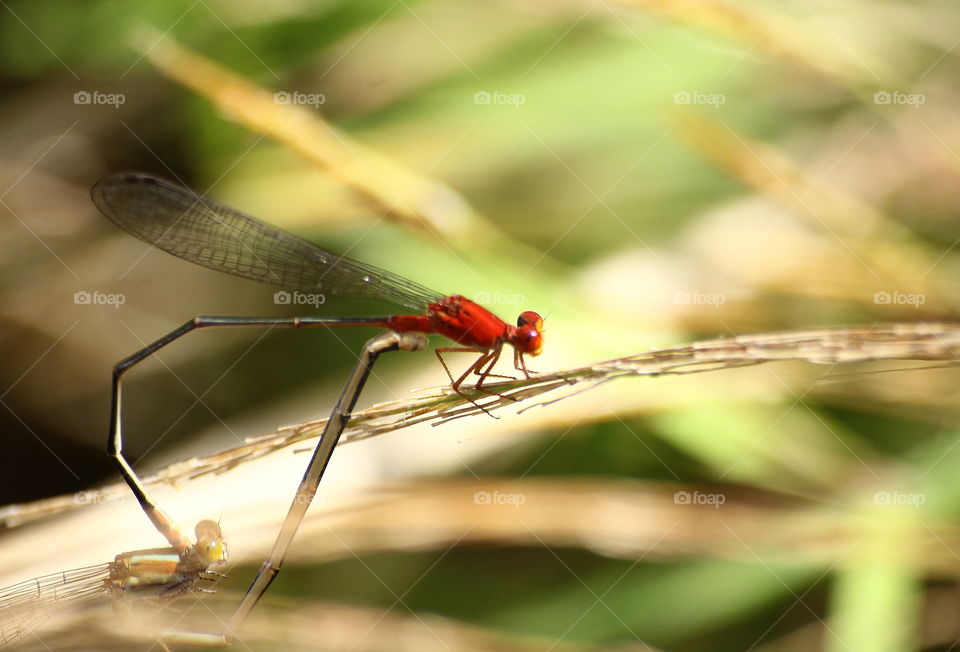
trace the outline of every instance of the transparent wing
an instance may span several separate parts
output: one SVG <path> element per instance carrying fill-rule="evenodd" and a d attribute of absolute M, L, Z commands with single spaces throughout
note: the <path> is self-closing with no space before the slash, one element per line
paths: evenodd
<path fill-rule="evenodd" d="M 107 583 L 110 575 L 110 564 L 99 564 L 38 577 L 4 588 L 0 590 L 0 648 L 20 640 L 43 623 L 53 613 L 108 595 Z"/>
<path fill-rule="evenodd" d="M 123 173 L 104 178 L 94 186 L 91 193 L 94 204 L 111 221 L 142 240 L 187 261 L 236 276 L 288 288 L 334 296 L 377 299 L 419 312 L 442 295 L 382 269 L 331 253 L 309 242 L 170 182 L 144 174 Z"/>

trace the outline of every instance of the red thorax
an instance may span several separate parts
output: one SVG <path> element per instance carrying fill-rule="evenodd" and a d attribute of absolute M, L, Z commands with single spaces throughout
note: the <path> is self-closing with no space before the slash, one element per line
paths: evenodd
<path fill-rule="evenodd" d="M 486 350 L 498 348 L 507 342 L 522 354 L 538 355 L 542 347 L 542 334 L 543 320 L 537 313 L 530 311 L 521 313 L 516 326 L 509 325 L 484 307 L 460 295 L 451 295 L 429 305 L 427 315 L 402 315 L 389 317 L 387 327 L 397 331 L 415 331 L 440 334 L 465 346 L 481 348 Z"/>

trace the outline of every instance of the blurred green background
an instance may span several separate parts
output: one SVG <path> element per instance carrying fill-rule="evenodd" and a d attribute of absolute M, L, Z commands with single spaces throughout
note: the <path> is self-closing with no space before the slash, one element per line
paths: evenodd
<path fill-rule="evenodd" d="M 546 371 L 707 337 L 788 329 L 957 319 L 960 224 L 959 13 L 953 2 L 700 2 L 693 0 L 613 2 L 503 2 L 13 1 L 0 6 L 0 349 L 3 504 L 74 492 L 115 478 L 104 448 L 112 364 L 197 314 L 297 314 L 273 302 L 274 289 L 208 272 L 149 249 L 104 221 L 88 200 L 89 187 L 105 174 L 134 168 L 177 179 L 247 213 L 441 291 L 485 298 L 507 321 L 523 309 L 547 316 L 545 351 L 530 366 Z M 543 409 L 474 424 L 470 438 L 495 437 L 497 450 L 422 470 L 437 488 L 509 480 L 516 495 L 537 495 L 485 539 L 449 537 L 415 550 L 389 544 L 287 569 L 274 584 L 263 611 L 325 600 L 372 610 L 333 644 L 306 618 L 306 637 L 275 630 L 247 642 L 251 649 L 546 649 L 785 650 L 950 650 L 960 641 L 960 539 L 954 525 L 960 504 L 957 372 L 951 368 L 877 363 L 854 368 L 784 365 L 682 378 L 625 380 Z M 367 332 L 196 334 L 131 373 L 125 402 L 128 451 L 148 469 L 189 454 L 207 454 L 279 425 L 322 416 Z M 393 180 L 365 162 L 318 160 L 221 104 L 230 88 L 208 85 L 201 66 L 183 68 L 202 88 L 187 88 L 158 62 L 160 33 L 270 93 L 286 93 L 318 125 L 334 125 L 344 151 L 376 153 L 407 174 Z M 431 355 L 387 359 L 364 404 L 444 380 Z M 365 636 L 385 615 L 428 629 L 435 615 L 451 619 L 424 643 Z M 569 532 L 600 517 L 564 507 L 579 491 L 599 491 L 611 531 Z M 384 307 L 337 299 L 320 308 L 321 314 L 382 314 Z M 241 593 L 259 560 L 248 557 L 220 594 Z M 85 304 L 74 297 L 83 292 L 122 297 L 122 305 Z M 438 521 L 472 508 L 453 499 L 429 515 Z M 462 421 L 437 430 L 455 445 Z M 409 439 L 403 456 L 427 455 Z M 478 640 L 453 634 L 477 626 Z M 324 150 L 305 133 L 302 147 Z M 154 536 L 142 520 L 144 548 Z"/>

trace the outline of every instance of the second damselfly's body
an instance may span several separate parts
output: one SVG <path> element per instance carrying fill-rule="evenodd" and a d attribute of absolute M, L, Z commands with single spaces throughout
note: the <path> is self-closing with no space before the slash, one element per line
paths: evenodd
<path fill-rule="evenodd" d="M 0 648 L 19 645 L 45 621 L 55 614 L 84 606 L 103 599 L 111 600 L 117 605 L 148 601 L 165 604 L 190 593 L 211 591 L 205 586 L 225 576 L 210 569 L 226 562 L 227 552 L 219 525 L 212 521 L 200 521 L 195 530 L 196 542 L 181 550 L 171 547 L 132 551 L 119 554 L 110 562 L 58 572 L 34 578 L 0 589 Z M 169 632 L 160 635 L 159 642 L 166 649 L 164 641 L 213 646 L 222 645 L 220 637 L 201 634 Z"/>

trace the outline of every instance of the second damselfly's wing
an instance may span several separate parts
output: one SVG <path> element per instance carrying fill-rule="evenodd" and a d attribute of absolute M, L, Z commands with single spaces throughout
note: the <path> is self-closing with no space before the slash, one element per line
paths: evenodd
<path fill-rule="evenodd" d="M 197 194 L 179 185 L 146 174 L 120 173 L 99 181 L 91 191 L 93 202 L 108 219 L 142 240 L 187 261 L 233 275 L 282 287 L 333 296 L 375 299 L 420 312 L 430 303 L 439 299 L 442 295 L 380 268 L 328 252 L 316 245 L 243 213 Z"/>
<path fill-rule="evenodd" d="M 110 568 L 109 563 L 55 573 L 31 579 L 0 589 L 0 649 L 22 641 L 26 636 L 37 628 L 57 610 L 63 610 L 109 594 L 108 584 Z"/>

